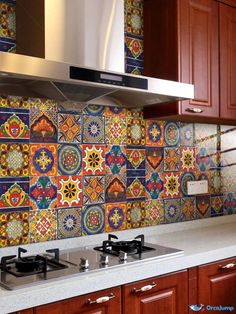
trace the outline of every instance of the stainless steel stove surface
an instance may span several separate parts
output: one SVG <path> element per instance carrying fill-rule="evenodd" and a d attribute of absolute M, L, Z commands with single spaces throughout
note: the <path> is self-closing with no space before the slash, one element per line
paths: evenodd
<path fill-rule="evenodd" d="M 14 256 L 10 256 L 2 257 L 1 261 L 0 286 L 9 290 L 18 289 L 39 284 L 46 280 L 72 276 L 79 274 L 101 271 L 116 267 L 123 267 L 126 265 L 133 265 L 144 260 L 156 260 L 183 255 L 183 251 L 171 248 L 144 242 L 144 236 L 141 235 L 132 240 L 126 241 L 116 241 L 117 237 L 113 235 L 108 235 L 108 240 L 103 242 L 101 246 L 93 248 L 76 249 L 59 252 L 59 249 L 48 250 L 45 254 L 41 254 L 27 257 L 26 250 L 18 248 L 18 257 Z"/>

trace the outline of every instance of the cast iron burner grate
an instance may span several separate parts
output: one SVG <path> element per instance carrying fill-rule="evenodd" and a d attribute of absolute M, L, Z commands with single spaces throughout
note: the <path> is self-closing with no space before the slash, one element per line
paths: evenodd
<path fill-rule="evenodd" d="M 145 246 L 144 237 L 144 235 L 140 235 L 136 236 L 133 240 L 127 241 L 113 241 L 112 239 L 118 240 L 117 239 L 119 238 L 117 236 L 110 234 L 108 234 L 108 240 L 103 241 L 102 246 L 95 247 L 94 250 L 100 251 L 101 252 L 118 256 L 120 252 L 125 252 L 129 255 L 139 254 L 144 253 L 148 251 L 155 250 L 155 249 L 151 247 Z"/>

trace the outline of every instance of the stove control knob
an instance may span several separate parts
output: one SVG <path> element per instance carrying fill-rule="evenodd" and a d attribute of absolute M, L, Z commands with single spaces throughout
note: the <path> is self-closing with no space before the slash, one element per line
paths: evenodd
<path fill-rule="evenodd" d="M 80 268 L 84 269 L 88 269 L 89 268 L 89 264 L 88 259 L 84 258 L 80 258 L 80 266 L 79 264 Z"/>
<path fill-rule="evenodd" d="M 109 261 L 109 257 L 106 255 L 101 254 L 100 257 L 100 263 L 103 265 L 108 265 Z"/>
<path fill-rule="evenodd" d="M 127 253 L 122 251 L 120 251 L 119 256 L 119 260 L 122 261 L 126 261 L 127 259 Z"/>

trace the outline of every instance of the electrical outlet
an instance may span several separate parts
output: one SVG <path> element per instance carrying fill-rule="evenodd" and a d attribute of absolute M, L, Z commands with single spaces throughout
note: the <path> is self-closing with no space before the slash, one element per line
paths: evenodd
<path fill-rule="evenodd" d="M 206 180 L 201 180 L 199 181 L 188 181 L 187 184 L 187 194 L 189 195 L 204 194 L 208 193 L 208 181 Z"/>

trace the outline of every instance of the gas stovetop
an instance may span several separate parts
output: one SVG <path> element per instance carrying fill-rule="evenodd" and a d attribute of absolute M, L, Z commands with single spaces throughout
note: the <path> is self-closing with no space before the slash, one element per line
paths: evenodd
<path fill-rule="evenodd" d="M 19 289 L 24 287 L 31 286 L 42 283 L 46 280 L 72 276 L 74 275 L 99 271 L 116 267 L 123 267 L 126 265 L 138 263 L 144 260 L 157 260 L 182 255 L 183 251 L 163 246 L 145 243 L 143 235 L 138 236 L 134 239 L 126 241 L 118 241 L 117 237 L 113 235 L 108 235 L 108 240 L 104 241 L 101 246 L 97 246 L 93 248 L 76 249 L 63 251 L 56 249 L 47 250 L 44 254 L 30 255 L 24 248 L 18 248 L 18 255 L 5 256 L 1 258 L 0 286 L 10 290 Z"/>

